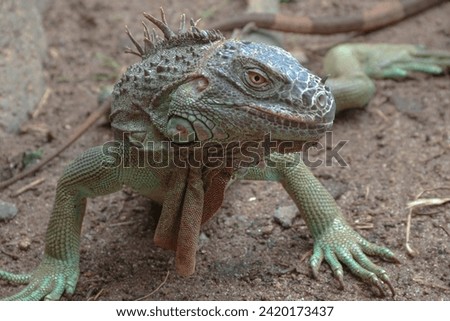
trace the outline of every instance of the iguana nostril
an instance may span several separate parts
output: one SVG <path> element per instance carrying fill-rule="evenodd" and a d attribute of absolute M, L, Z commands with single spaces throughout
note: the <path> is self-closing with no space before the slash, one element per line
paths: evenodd
<path fill-rule="evenodd" d="M 327 98 L 325 94 L 325 93 L 322 92 L 320 93 L 316 96 L 316 100 L 315 98 L 317 104 L 321 107 L 325 107 L 327 102 Z"/>

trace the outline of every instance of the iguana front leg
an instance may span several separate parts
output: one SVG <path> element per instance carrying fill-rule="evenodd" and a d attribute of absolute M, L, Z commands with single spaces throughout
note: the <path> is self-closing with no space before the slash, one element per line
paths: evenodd
<path fill-rule="evenodd" d="M 86 205 L 86 198 L 107 194 L 119 190 L 122 186 L 119 167 L 115 167 L 115 159 L 104 154 L 101 146 L 87 150 L 66 168 L 58 183 L 55 204 L 51 216 L 46 236 L 46 243 L 44 257 L 37 269 L 29 274 L 14 274 L 0 270 L 0 278 L 15 283 L 29 283 L 22 291 L 6 299 L 8 300 L 57 300 L 65 293 L 70 295 L 74 292 L 79 275 L 79 259 L 80 233 Z"/>
<path fill-rule="evenodd" d="M 242 178 L 249 179 L 277 181 L 281 182 L 298 207 L 315 241 L 313 253 L 311 257 L 310 262 L 314 276 L 317 277 L 320 266 L 324 259 L 330 266 L 335 276 L 342 287 L 344 286 L 343 277 L 343 265 L 347 266 L 353 274 L 359 276 L 362 280 L 375 286 L 384 294 L 383 284 L 387 284 L 393 295 L 394 291 L 386 271 L 372 262 L 365 254 L 379 256 L 388 261 L 398 262 L 395 256 L 389 249 L 375 245 L 367 241 L 350 227 L 343 217 L 340 210 L 332 197 L 304 164 L 299 154 L 282 155 L 274 152 L 270 157 L 270 167 L 262 168 L 250 168 Z"/>

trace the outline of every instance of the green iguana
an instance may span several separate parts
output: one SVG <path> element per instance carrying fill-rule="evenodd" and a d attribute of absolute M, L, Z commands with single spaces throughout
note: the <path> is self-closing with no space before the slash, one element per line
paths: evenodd
<path fill-rule="evenodd" d="M 130 66 L 114 88 L 111 118 L 116 140 L 88 150 L 73 161 L 65 170 L 58 183 L 55 202 L 47 232 L 44 258 L 36 270 L 28 274 L 16 274 L 0 270 L 0 278 L 15 283 L 29 284 L 20 292 L 8 298 L 12 300 L 57 300 L 64 294 L 74 293 L 79 274 L 80 233 L 87 198 L 108 194 L 120 190 L 124 185 L 132 187 L 136 192 L 162 204 L 162 212 L 155 234 L 155 244 L 175 251 L 177 272 L 182 275 L 191 275 L 195 268 L 195 255 L 201 225 L 211 217 L 221 205 L 226 187 L 234 179 L 245 179 L 280 181 L 295 201 L 315 240 L 314 249 L 310 262 L 315 277 L 323 260 L 328 263 L 339 282 L 343 287 L 343 264 L 352 272 L 384 293 L 385 285 L 395 292 L 386 272 L 371 261 L 365 254 L 379 256 L 389 261 L 398 261 L 393 253 L 364 239 L 347 224 L 334 200 L 302 162 L 298 153 L 306 142 L 315 141 L 331 128 L 335 111 L 335 101 L 329 89 L 322 80 L 303 67 L 287 51 L 262 44 L 225 39 L 219 32 L 199 29 L 192 20 L 188 29 L 183 15 L 179 32 L 169 29 L 162 11 L 161 21 L 148 14 L 143 14 L 164 33 L 164 40 L 145 29 L 144 47 L 130 36 L 142 61 Z"/>

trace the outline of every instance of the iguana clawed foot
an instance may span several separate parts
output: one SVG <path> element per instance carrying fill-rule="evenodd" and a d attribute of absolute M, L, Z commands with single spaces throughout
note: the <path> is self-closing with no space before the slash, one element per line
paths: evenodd
<path fill-rule="evenodd" d="M 408 76 L 410 72 L 420 72 L 435 75 L 442 74 L 447 67 L 450 66 L 450 55 L 449 53 L 430 50 L 420 46 L 404 44 L 402 45 L 387 45 L 381 44 L 376 46 L 373 51 L 377 50 L 378 54 L 373 55 L 372 59 L 374 64 L 369 67 L 373 69 L 368 72 L 369 76 L 376 78 L 403 78 Z"/>
<path fill-rule="evenodd" d="M 336 100 L 337 112 L 351 108 L 361 108 L 366 106 L 374 94 L 376 88 L 371 78 L 386 78 L 397 79 L 406 78 L 413 72 L 420 72 L 434 75 L 441 74 L 450 66 L 450 53 L 448 52 L 426 49 L 420 46 L 408 44 L 371 44 L 363 43 L 355 44 L 340 44 L 329 50 L 324 59 L 324 73 L 329 74 L 331 78 L 326 82 L 331 88 Z"/>
<path fill-rule="evenodd" d="M 344 288 L 343 273 L 343 264 L 355 275 L 359 277 L 364 281 L 378 288 L 382 295 L 385 296 L 385 284 L 389 289 L 394 297 L 395 291 L 385 270 L 373 263 L 366 255 L 378 256 L 388 261 L 395 262 L 399 262 L 395 255 L 388 249 L 369 242 L 349 227 L 346 223 L 336 219 L 332 227 L 315 240 L 313 253 L 310 259 L 310 263 L 314 277 L 317 278 L 320 266 L 324 259 L 329 265 L 342 288 Z"/>
<path fill-rule="evenodd" d="M 375 78 L 404 78 L 410 75 L 410 72 L 420 72 L 435 75 L 442 74 L 446 68 L 450 66 L 450 52 L 427 49 L 425 47 L 411 44 L 381 44 L 343 44 L 335 47 L 330 50 L 325 58 L 325 65 L 331 67 L 331 70 L 326 70 L 327 73 L 331 72 L 335 76 L 332 69 L 337 67 L 331 66 L 344 57 L 345 57 L 345 63 L 353 63 L 353 67 L 348 69 L 355 72 L 360 68 L 368 77 Z"/>
<path fill-rule="evenodd" d="M 71 295 L 74 293 L 79 275 L 79 270 L 78 263 L 74 264 L 46 256 L 36 270 L 30 274 L 15 274 L 3 271 L 0 271 L 0 279 L 8 281 L 12 283 L 28 284 L 22 291 L 12 296 L 5 298 L 5 300 L 13 301 L 22 300 L 20 301 L 45 300 L 59 300 L 64 293 Z"/>

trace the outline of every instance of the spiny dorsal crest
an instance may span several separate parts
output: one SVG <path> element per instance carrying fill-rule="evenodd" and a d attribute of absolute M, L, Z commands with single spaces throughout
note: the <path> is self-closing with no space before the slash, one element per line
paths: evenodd
<path fill-rule="evenodd" d="M 166 20 L 164 10 L 160 7 L 161 15 L 161 20 L 159 20 L 153 16 L 145 12 L 143 14 L 144 17 L 155 25 L 163 34 L 165 38 L 161 38 L 153 28 L 151 35 L 146 24 L 142 21 L 144 28 L 144 42 L 143 47 L 133 36 L 126 25 L 125 29 L 127 34 L 134 45 L 136 50 L 130 48 L 126 48 L 125 52 L 139 56 L 143 59 L 154 52 L 159 49 L 201 43 L 207 43 L 225 39 L 223 36 L 218 30 L 202 30 L 197 27 L 197 24 L 199 20 L 195 21 L 191 18 L 189 28 L 186 27 L 186 19 L 185 14 L 181 14 L 179 30 L 175 33 L 169 26 Z"/>

